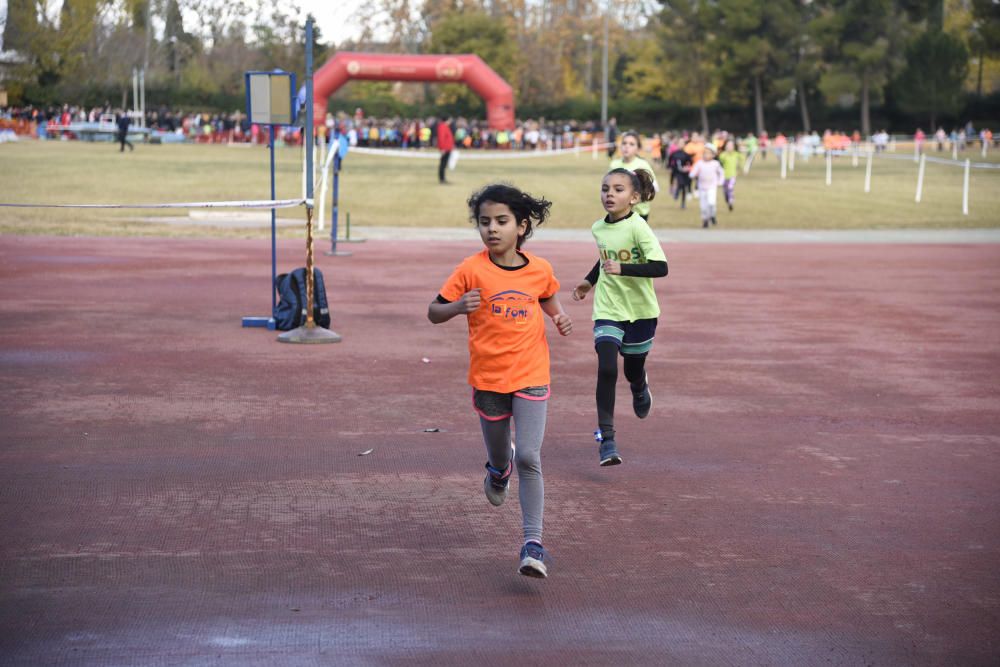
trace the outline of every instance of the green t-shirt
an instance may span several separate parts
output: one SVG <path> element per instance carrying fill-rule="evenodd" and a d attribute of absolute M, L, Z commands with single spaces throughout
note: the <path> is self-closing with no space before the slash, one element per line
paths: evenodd
<path fill-rule="evenodd" d="M 724 151 L 717 157 L 723 168 L 724 178 L 728 179 L 736 177 L 739 168 L 745 160 L 745 155 L 734 150 L 732 151 Z"/>
<path fill-rule="evenodd" d="M 640 169 L 648 171 L 653 178 L 654 186 L 656 186 L 656 179 L 654 170 L 643 158 L 635 157 L 631 162 L 626 163 L 620 158 L 613 159 L 609 166 L 608 171 L 618 168 L 624 168 L 633 171 Z M 650 203 L 648 202 L 640 202 L 633 206 L 633 211 L 648 217 L 650 210 Z"/>
<path fill-rule="evenodd" d="M 595 289 L 593 311 L 593 320 L 606 319 L 616 321 L 633 321 L 658 317 L 660 310 L 651 278 L 622 276 L 605 274 L 602 267 Z M 666 261 L 665 255 L 658 240 L 649 226 L 633 209 L 633 215 L 614 223 L 609 223 L 602 219 L 592 224 L 592 232 L 598 247 L 601 262 L 607 259 L 613 259 L 623 264 L 643 264 L 649 261 Z"/>

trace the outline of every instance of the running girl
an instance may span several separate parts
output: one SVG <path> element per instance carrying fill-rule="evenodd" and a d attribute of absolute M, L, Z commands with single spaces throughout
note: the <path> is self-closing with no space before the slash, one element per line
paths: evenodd
<path fill-rule="evenodd" d="M 496 507 L 504 502 L 513 465 L 517 466 L 524 539 L 518 572 L 528 577 L 547 577 L 546 552 L 542 545 L 544 493 L 540 454 L 545 428 L 549 390 L 549 353 L 542 312 L 550 317 L 561 335 L 569 335 L 573 324 L 558 300 L 559 284 L 548 261 L 520 249 L 523 243 L 548 216 L 551 202 L 531 196 L 509 185 L 491 184 L 473 194 L 467 203 L 486 249 L 465 259 L 445 282 L 436 299 L 429 306 L 428 319 L 436 325 L 460 315 L 468 315 L 470 362 L 468 380 L 473 389 L 473 405 L 478 414 L 488 457 L 484 489 L 488 501 Z M 516 453 L 511 438 L 511 419 L 516 427 Z"/>
<path fill-rule="evenodd" d="M 709 143 L 705 145 L 703 152 L 703 159 L 692 168 L 690 175 L 692 179 L 697 179 L 697 186 L 699 193 L 700 214 L 704 228 L 717 224 L 717 189 L 724 181 L 724 172 L 716 157 L 714 145 Z"/>
<path fill-rule="evenodd" d="M 598 373 L 596 395 L 598 422 L 599 461 L 602 467 L 622 463 L 615 438 L 614 413 L 619 353 L 623 358 L 624 374 L 630 385 L 634 412 L 641 419 L 648 415 L 652 402 L 644 363 L 652 344 L 660 311 L 652 279 L 668 275 L 667 261 L 659 242 L 646 222 L 634 210 L 638 203 L 651 200 L 655 194 L 652 178 L 648 171 L 619 168 L 610 171 L 602 180 L 601 199 L 607 215 L 593 224 L 592 231 L 599 250 L 600 258 L 588 275 L 573 291 L 573 300 L 583 300 L 596 283 L 593 310 L 595 348 L 598 356 Z"/>
<path fill-rule="evenodd" d="M 639 149 L 641 145 L 641 139 L 639 134 L 632 130 L 623 133 L 619 148 L 622 158 L 612 160 L 609 166 L 609 171 L 619 168 L 624 168 L 631 171 L 644 170 L 648 172 L 652 181 L 654 192 L 659 192 L 659 187 L 652 166 L 646 161 L 638 156 Z M 650 207 L 648 200 L 643 200 L 636 204 L 634 211 L 646 221 L 649 219 Z"/>
<path fill-rule="evenodd" d="M 735 200 L 735 187 L 737 175 L 745 160 L 744 156 L 736 147 L 734 140 L 730 139 L 725 142 L 725 148 L 718 158 L 723 170 L 724 179 L 723 184 L 723 190 L 726 202 L 730 211 L 734 210 Z"/>

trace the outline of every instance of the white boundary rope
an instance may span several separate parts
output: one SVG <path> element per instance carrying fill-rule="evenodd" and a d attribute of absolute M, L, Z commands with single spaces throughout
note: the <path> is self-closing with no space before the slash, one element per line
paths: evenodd
<path fill-rule="evenodd" d="M 926 162 L 964 168 L 966 165 L 966 160 L 955 160 L 931 156 L 926 156 Z M 910 156 L 888 154 L 885 152 L 880 153 L 874 152 L 874 158 L 883 158 L 893 160 L 901 160 L 915 162 Z M 1000 163 L 970 162 L 971 168 L 990 169 L 1000 169 Z M 830 151 L 835 155 L 849 155 L 849 151 L 836 150 L 838 151 Z"/>
<path fill-rule="evenodd" d="M 19 203 L 0 203 L 0 207 L 17 208 L 77 208 L 100 209 L 144 209 L 217 208 L 243 208 L 266 209 L 289 208 L 305 204 L 310 204 L 309 200 L 301 199 L 224 201 L 206 202 L 158 203 L 130 204 L 41 204 Z"/>
<path fill-rule="evenodd" d="M 461 160 L 490 160 L 538 158 L 558 156 L 570 154 L 581 154 L 587 151 L 595 150 L 590 146 L 579 145 L 571 148 L 553 149 L 546 149 L 531 151 L 516 151 L 491 153 L 481 152 L 476 149 L 456 150 L 461 156 Z M 348 152 L 369 155 L 439 160 L 441 155 L 437 152 L 417 151 L 398 149 L 376 149 L 364 147 L 351 147 Z M 610 143 L 597 144 L 597 150 L 608 148 Z"/>

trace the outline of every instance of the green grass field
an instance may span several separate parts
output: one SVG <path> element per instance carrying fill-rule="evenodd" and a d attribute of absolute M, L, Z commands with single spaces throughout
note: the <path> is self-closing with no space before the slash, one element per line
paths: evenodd
<path fill-rule="evenodd" d="M 798 160 L 785 181 L 779 178 L 779 161 L 772 154 L 738 179 L 736 212 L 720 211 L 720 226 L 735 229 L 833 229 L 976 228 L 1000 226 L 1000 170 L 972 170 L 968 216 L 961 215 L 962 168 L 927 163 L 922 204 L 914 203 L 918 166 L 911 160 L 875 158 L 871 193 L 863 193 L 865 158 L 854 168 L 850 157 L 835 158 L 832 185 L 826 186 L 824 159 Z M 264 148 L 188 145 L 138 145 L 134 153 L 119 153 L 116 145 L 105 143 L 24 141 L 0 145 L 0 203 L 138 203 L 262 199 L 269 198 L 268 151 Z M 554 201 L 551 227 L 585 229 L 603 213 L 599 200 L 600 179 L 608 162 L 603 155 L 596 161 L 585 151 L 578 156 L 493 160 L 460 159 L 447 187 L 436 184 L 436 161 L 352 154 L 347 157 L 341 177 L 340 213 L 350 212 L 353 225 L 382 226 L 456 227 L 468 224 L 465 201 L 473 190 L 490 181 L 505 181 Z M 0 208 L 0 233 L 15 234 L 260 237 L 264 230 L 156 223 L 155 218 L 186 216 L 185 210 L 76 210 Z M 697 201 L 690 201 L 683 212 L 667 193 L 668 174 L 658 169 L 662 196 L 653 202 L 651 222 L 655 228 L 690 228 L 699 226 Z M 295 198 L 301 195 L 301 150 L 295 147 L 277 149 L 277 198 Z M 282 219 L 305 220 L 302 208 L 278 211 Z M 282 236 L 299 236 L 298 227 L 280 230 Z M 980 162 L 978 151 L 965 155 Z"/>

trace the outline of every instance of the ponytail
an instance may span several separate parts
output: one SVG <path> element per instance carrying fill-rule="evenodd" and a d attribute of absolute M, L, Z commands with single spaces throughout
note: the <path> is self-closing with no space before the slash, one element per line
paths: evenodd
<path fill-rule="evenodd" d="M 640 169 L 633 172 L 635 182 L 639 184 L 636 188 L 640 195 L 640 201 L 645 202 L 652 201 L 655 195 L 654 178 L 651 172 L 643 169 Z"/>
<path fill-rule="evenodd" d="M 639 169 L 633 171 L 623 167 L 618 167 L 607 173 L 610 174 L 624 174 L 629 176 L 633 189 L 639 193 L 641 202 L 652 201 L 655 195 L 654 178 L 650 172 L 644 169 Z"/>

